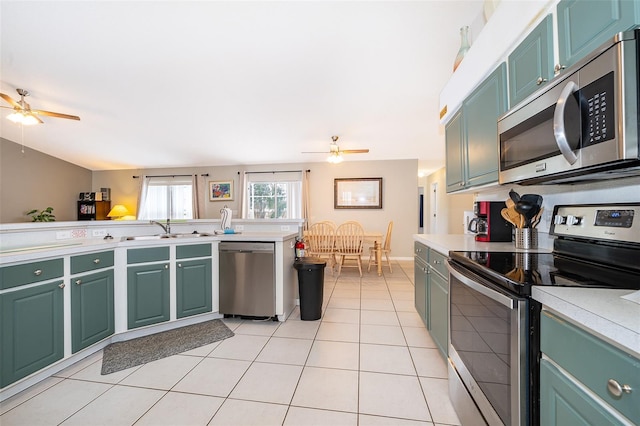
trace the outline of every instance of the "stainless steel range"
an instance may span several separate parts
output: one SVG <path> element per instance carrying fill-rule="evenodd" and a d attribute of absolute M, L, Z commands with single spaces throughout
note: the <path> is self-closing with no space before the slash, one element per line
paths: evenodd
<path fill-rule="evenodd" d="M 550 233 L 555 236 L 553 253 L 475 251 L 471 252 L 451 251 L 448 265 L 450 276 L 450 325 L 449 370 L 450 397 L 463 424 L 477 424 L 478 410 L 488 425 L 539 425 L 539 324 L 540 304 L 530 297 L 532 286 L 560 286 L 623 289 L 640 289 L 640 261 L 640 203 L 602 205 L 563 205 L 555 207 Z"/>

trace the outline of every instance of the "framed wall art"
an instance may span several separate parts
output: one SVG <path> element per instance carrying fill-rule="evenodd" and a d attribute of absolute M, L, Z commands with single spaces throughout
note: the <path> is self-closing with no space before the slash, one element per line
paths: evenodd
<path fill-rule="evenodd" d="M 233 181 L 209 181 L 209 201 L 226 201 L 233 200 Z"/>
<path fill-rule="evenodd" d="M 334 181 L 334 209 L 382 209 L 382 178 L 336 178 Z"/>

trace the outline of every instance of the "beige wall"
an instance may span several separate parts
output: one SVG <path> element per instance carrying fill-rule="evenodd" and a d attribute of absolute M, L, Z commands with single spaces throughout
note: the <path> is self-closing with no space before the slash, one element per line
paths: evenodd
<path fill-rule="evenodd" d="M 436 234 L 461 234 L 464 232 L 463 221 L 463 211 L 473 209 L 474 195 L 470 193 L 450 195 L 446 193 L 446 177 L 445 168 L 441 168 L 424 179 L 425 197 L 425 233 Z M 432 199 L 432 192 L 433 184 L 437 184 L 436 206 L 433 206 Z M 434 214 L 436 214 L 436 224 L 435 229 L 432 225 L 432 219 Z"/>
<path fill-rule="evenodd" d="M 0 223 L 11 223 L 31 221 L 30 217 L 26 216 L 26 212 L 35 209 L 42 210 L 48 207 L 52 207 L 57 221 L 66 221 L 77 220 L 76 203 L 79 193 L 91 190 L 92 179 L 91 171 L 73 164 L 48 155 L 25 146 L 22 153 L 22 146 L 5 139 L 0 138 Z"/>
<path fill-rule="evenodd" d="M 201 199 L 201 218 L 220 218 L 220 209 L 227 204 L 233 211 L 235 217 L 239 217 L 241 208 L 239 194 L 242 177 L 245 171 L 262 171 L 311 170 L 309 177 L 311 200 L 311 215 L 310 222 L 329 220 L 339 223 L 349 220 L 359 220 L 366 230 L 385 232 L 389 221 L 394 220 L 394 230 L 392 240 L 392 257 L 411 257 L 413 253 L 412 244 L 412 235 L 417 233 L 418 221 L 417 160 L 395 160 L 391 161 L 346 161 L 337 165 L 325 163 L 282 164 L 239 166 L 132 170 L 108 171 L 97 171 L 93 173 L 93 191 L 103 187 L 111 187 L 112 205 L 123 204 L 135 214 L 139 181 L 131 176 L 139 175 L 189 174 L 193 173 L 210 175 L 199 179 Z M 383 177 L 383 209 L 339 210 L 333 209 L 333 186 L 335 178 L 357 178 L 360 177 Z M 234 200 L 209 202 L 207 195 L 208 181 L 234 180 Z"/>

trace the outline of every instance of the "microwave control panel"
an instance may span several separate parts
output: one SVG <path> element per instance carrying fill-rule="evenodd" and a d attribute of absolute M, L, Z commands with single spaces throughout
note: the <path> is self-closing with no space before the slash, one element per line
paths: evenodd
<path fill-rule="evenodd" d="M 584 122 L 582 127 L 583 131 L 582 146 L 588 146 L 603 142 L 615 138 L 614 97 L 614 74 L 612 70 L 611 72 L 579 90 L 579 97 Z"/>

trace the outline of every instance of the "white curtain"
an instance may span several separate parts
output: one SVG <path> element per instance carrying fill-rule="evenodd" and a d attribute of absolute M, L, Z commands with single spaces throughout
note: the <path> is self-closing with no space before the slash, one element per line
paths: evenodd
<path fill-rule="evenodd" d="M 249 183 L 248 178 L 248 172 L 244 172 L 242 179 L 242 184 L 241 188 L 239 192 L 241 199 L 241 218 L 248 218 L 248 212 L 249 208 L 248 203 L 248 187 Z"/>
<path fill-rule="evenodd" d="M 193 219 L 200 219 L 200 189 L 201 185 L 199 185 L 199 179 L 200 177 L 196 174 L 192 174 L 192 203 Z"/>
<path fill-rule="evenodd" d="M 303 230 L 308 230 L 309 224 L 309 218 L 311 217 L 310 206 L 309 178 L 310 170 L 302 170 L 302 195 L 301 216 L 305 221 L 303 225 Z"/>
<path fill-rule="evenodd" d="M 194 214 L 193 205 L 194 192 L 192 183 L 193 181 L 192 176 L 144 176 L 142 186 L 140 200 L 140 207 L 137 215 L 139 220 L 164 220 L 168 218 L 175 219 L 192 219 Z"/>
<path fill-rule="evenodd" d="M 146 176 L 141 176 L 139 184 L 139 192 L 137 209 L 136 214 L 138 220 L 143 219 L 142 215 L 143 215 L 144 206 L 146 205 L 147 194 L 149 182 L 149 178 Z"/>

